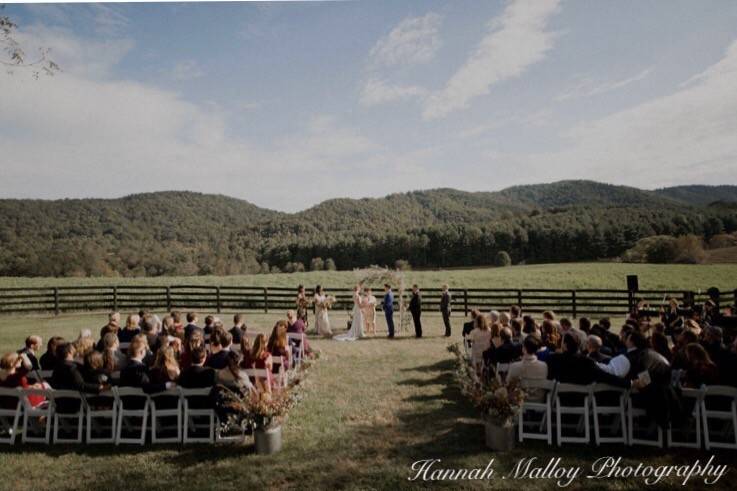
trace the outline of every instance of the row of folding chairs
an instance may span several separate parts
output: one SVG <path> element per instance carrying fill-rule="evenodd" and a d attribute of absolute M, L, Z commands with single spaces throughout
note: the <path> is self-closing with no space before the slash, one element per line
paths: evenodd
<path fill-rule="evenodd" d="M 184 443 L 241 440 L 246 436 L 242 434 L 234 437 L 220 437 L 217 431 L 217 417 L 209 401 L 212 388 L 188 389 L 178 387 L 155 394 L 147 394 L 139 388 L 123 387 L 113 387 L 110 391 L 99 394 L 83 394 L 76 391 L 47 389 L 17 389 L 0 388 L 0 443 L 14 444 L 19 434 L 23 443 L 83 443 L 146 444 L 148 432 L 152 443 Z M 35 407 L 30 401 L 34 398 L 43 398 L 45 402 Z"/>
<path fill-rule="evenodd" d="M 638 445 L 698 448 L 705 447 L 707 451 L 713 448 L 737 449 L 737 388 L 724 386 L 704 386 L 698 389 L 681 388 L 682 403 L 689 409 L 689 415 L 682 425 L 664 430 L 648 417 L 645 409 L 638 404 L 637 392 L 599 383 L 584 385 L 568 384 L 550 380 L 527 380 L 521 382 L 531 397 L 525 401 L 518 415 L 517 428 L 519 442 L 529 439 L 543 440 L 553 444 L 553 430 L 558 446 L 568 443 L 590 443 L 593 425 L 593 439 L 597 446 L 603 443 L 619 443 L 629 445 Z"/>

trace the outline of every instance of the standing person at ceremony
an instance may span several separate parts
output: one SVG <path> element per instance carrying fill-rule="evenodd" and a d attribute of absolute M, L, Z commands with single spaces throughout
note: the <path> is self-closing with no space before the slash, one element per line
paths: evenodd
<path fill-rule="evenodd" d="M 310 302 L 306 295 L 304 285 L 299 284 L 297 292 L 296 305 L 296 314 L 298 319 L 302 321 L 306 330 L 309 327 L 308 316 L 308 310 Z"/>
<path fill-rule="evenodd" d="M 409 309 L 411 313 L 413 320 L 416 336 L 416 338 L 421 338 L 422 336 L 421 314 L 422 310 L 422 303 L 420 291 L 418 285 L 414 284 L 412 288 L 412 296 L 410 302 Z"/>
<path fill-rule="evenodd" d="M 376 308 L 377 300 L 375 296 L 373 296 L 371 288 L 367 287 L 364 290 L 364 295 L 362 303 L 362 307 L 364 322 L 364 332 L 368 335 L 374 336 L 376 332 Z"/>
<path fill-rule="evenodd" d="M 332 337 L 332 332 L 328 315 L 328 310 L 330 306 L 330 300 L 324 293 L 321 285 L 317 285 L 315 289 L 314 302 L 315 307 L 316 329 L 318 334 L 327 337 Z"/>
<path fill-rule="evenodd" d="M 446 284 L 442 284 L 442 293 L 440 305 L 440 309 L 442 316 L 445 328 L 445 336 L 450 338 L 451 334 L 451 326 L 450 322 L 451 310 L 451 295 L 449 291 L 449 286 Z"/>
<path fill-rule="evenodd" d="M 384 287 L 385 294 L 382 303 L 382 307 L 386 320 L 388 331 L 387 339 L 393 339 L 395 334 L 395 328 L 393 318 L 394 298 L 392 290 L 391 285 L 387 283 Z"/>

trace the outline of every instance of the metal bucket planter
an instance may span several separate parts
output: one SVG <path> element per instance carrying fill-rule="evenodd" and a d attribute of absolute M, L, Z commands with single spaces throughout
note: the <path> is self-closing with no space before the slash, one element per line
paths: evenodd
<path fill-rule="evenodd" d="M 493 422 L 489 419 L 485 419 L 485 436 L 486 446 L 491 450 L 505 452 L 514 449 L 515 437 L 514 425 L 508 424 L 501 425 L 496 422 Z"/>
<path fill-rule="evenodd" d="M 258 428 L 254 430 L 254 434 L 256 453 L 262 455 L 269 455 L 274 454 L 280 451 L 282 447 L 282 429 L 280 425 L 269 428 Z"/>

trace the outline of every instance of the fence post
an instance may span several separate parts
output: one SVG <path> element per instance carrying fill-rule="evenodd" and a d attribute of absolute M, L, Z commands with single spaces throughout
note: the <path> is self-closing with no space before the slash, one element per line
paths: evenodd
<path fill-rule="evenodd" d="M 518 290 L 517 293 L 517 305 L 521 308 L 522 308 L 523 300 L 523 295 L 522 290 Z"/>
<path fill-rule="evenodd" d="M 268 313 L 268 288 L 264 287 L 263 289 L 264 297 L 264 312 L 267 313 Z"/>
<path fill-rule="evenodd" d="M 466 289 L 464 289 L 464 316 L 467 316 L 468 314 L 469 309 L 468 308 L 468 290 Z"/>
<path fill-rule="evenodd" d="M 575 290 L 574 290 L 571 291 L 572 312 L 572 317 L 575 319 L 577 316 L 576 292 Z"/>
<path fill-rule="evenodd" d="M 113 298 L 113 306 L 112 311 L 117 313 L 118 307 L 117 308 L 118 303 L 117 290 L 117 286 L 113 286 L 112 288 Z"/>
<path fill-rule="evenodd" d="M 166 295 L 167 311 L 171 311 L 172 309 L 172 304 L 170 286 L 165 286 L 166 291 Z"/>
<path fill-rule="evenodd" d="M 217 313 L 221 313 L 221 305 L 220 288 L 218 285 L 216 288 L 216 299 Z"/>
<path fill-rule="evenodd" d="M 53 287 L 54 301 L 54 307 L 55 315 L 59 315 L 60 311 L 59 304 L 59 291 L 57 287 Z"/>

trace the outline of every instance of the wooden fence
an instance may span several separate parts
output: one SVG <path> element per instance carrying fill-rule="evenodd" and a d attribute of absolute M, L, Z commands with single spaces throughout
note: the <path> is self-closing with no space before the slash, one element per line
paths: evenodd
<path fill-rule="evenodd" d="M 0 313 L 54 313 L 87 311 L 194 310 L 202 312 L 243 311 L 283 311 L 295 307 L 295 288 L 271 287 L 181 285 L 165 286 L 128 286 L 91 286 L 35 288 L 0 288 Z M 514 305 L 520 305 L 525 312 L 539 313 L 548 310 L 574 317 L 587 316 L 625 316 L 630 310 L 632 303 L 641 299 L 649 302 L 652 308 L 658 308 L 669 296 L 687 300 L 692 294 L 696 303 L 703 303 L 708 297 L 705 293 L 673 290 L 644 290 L 633 294 L 625 290 L 603 289 L 456 289 L 451 290 L 454 311 L 468 314 L 474 307 L 486 311 L 493 309 L 505 310 Z M 438 311 L 440 302 L 440 289 L 422 289 L 423 311 Z M 334 309 L 351 309 L 351 293 L 345 288 L 324 288 L 337 299 Z M 737 303 L 737 290 L 721 293 L 720 302 L 722 306 Z M 374 293 L 380 301 L 384 289 L 376 288 Z M 409 292 L 405 292 L 407 302 Z"/>

